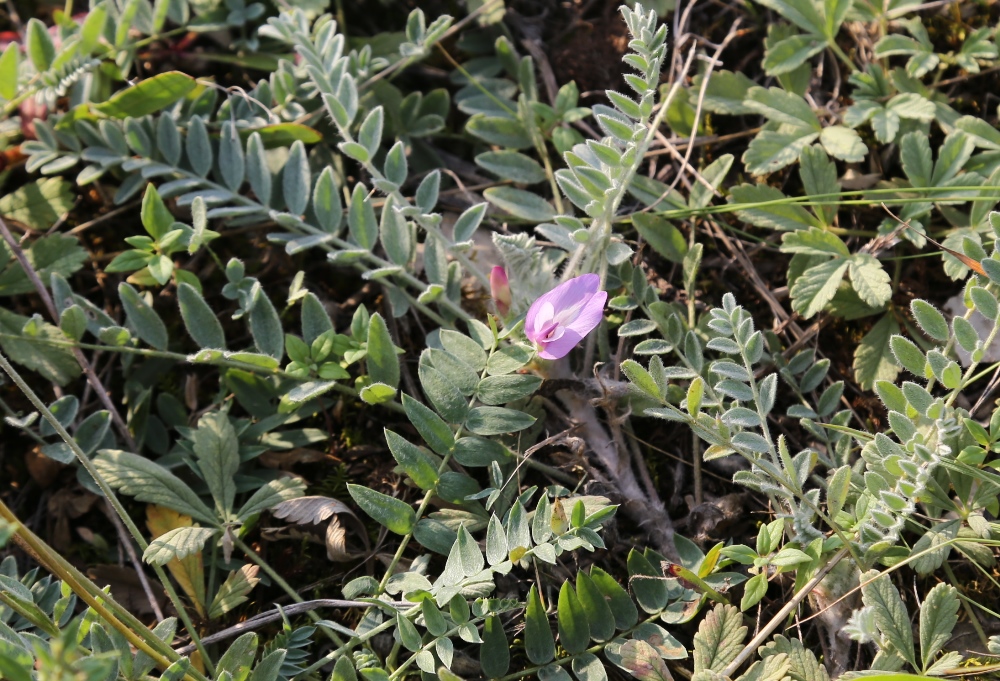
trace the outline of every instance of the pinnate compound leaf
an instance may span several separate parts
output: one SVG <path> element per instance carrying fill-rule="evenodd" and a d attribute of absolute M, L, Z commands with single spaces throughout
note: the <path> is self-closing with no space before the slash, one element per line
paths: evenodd
<path fill-rule="evenodd" d="M 360 485 L 348 484 L 348 490 L 352 498 L 365 513 L 394 533 L 401 535 L 405 535 L 411 531 L 416 523 L 416 515 L 412 507 L 405 502 Z"/>
<path fill-rule="evenodd" d="M 879 576 L 876 571 L 869 571 L 861 576 L 862 590 L 862 598 L 864 605 L 873 608 L 876 623 L 879 629 L 896 651 L 900 655 L 915 668 L 920 668 L 915 657 L 913 634 L 908 613 L 897 591 L 888 576 Z"/>
<path fill-rule="evenodd" d="M 180 527 L 167 532 L 151 542 L 143 553 L 143 560 L 150 564 L 163 565 L 175 559 L 182 559 L 190 555 L 201 551 L 206 541 L 219 530 L 215 528 L 197 527 Z"/>
<path fill-rule="evenodd" d="M 94 462 L 95 467 L 107 483 L 112 487 L 143 502 L 167 507 L 205 523 L 212 524 L 218 522 L 214 514 L 186 484 L 163 467 L 143 457 L 125 451 L 105 449 L 100 451 Z"/>
<path fill-rule="evenodd" d="M 957 613 L 960 605 L 956 590 L 953 586 L 940 582 L 931 589 L 920 608 L 919 620 L 920 624 L 920 650 L 923 665 L 922 669 L 926 671 L 932 664 L 933 659 L 948 641 L 957 622 Z"/>
<path fill-rule="evenodd" d="M 735 606 L 719 604 L 705 617 L 694 638 L 694 658 L 695 672 L 704 671 L 720 671 L 733 661 L 742 648 L 747 629 L 743 624 L 741 612 Z"/>

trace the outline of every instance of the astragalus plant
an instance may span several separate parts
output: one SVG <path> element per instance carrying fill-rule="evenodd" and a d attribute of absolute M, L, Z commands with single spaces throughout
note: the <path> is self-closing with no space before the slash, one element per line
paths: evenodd
<path fill-rule="evenodd" d="M 4 390 L 5 427 L 90 504 L 105 504 L 115 546 L 81 530 L 94 559 L 127 561 L 151 610 L 141 616 L 54 546 L 14 502 L 0 504 L 0 541 L 13 549 L 0 565 L 0 678 L 197 681 L 468 679 L 604 681 L 627 673 L 641 681 L 820 681 L 839 675 L 945 676 L 1000 652 L 991 627 L 1000 616 L 974 594 L 995 591 L 1000 411 L 980 420 L 1000 313 L 997 129 L 939 91 L 944 70 L 990 71 L 997 56 L 992 27 L 978 27 L 941 53 L 908 3 L 773 1 L 748 4 L 715 41 L 693 35 L 691 6 L 674 10 L 675 37 L 654 9 L 624 5 L 623 92 L 587 93 L 556 79 L 538 44 L 503 25 L 504 1 L 469 2 L 462 20 L 412 10 L 399 31 L 365 38 L 348 3 L 247 4 L 241 0 L 101 0 L 53 14 L 53 29 L 32 17 L 0 57 L 4 142 L 22 139 L 23 171 L 5 176 L 0 323 L 0 364 L 19 392 Z M 963 283 L 960 313 L 949 318 L 901 283 L 906 247 L 943 253 L 946 276 Z M 190 66 L 188 47 L 203 33 L 222 49 L 215 61 L 267 76 L 244 81 L 160 67 L 155 48 Z M 730 48 L 758 30 L 760 78 L 720 68 Z M 698 523 L 733 489 L 745 527 Z M 845 357 L 824 358 L 823 324 L 855 340 Z M 742 240 L 779 259 L 780 268 L 755 267 Z M 881 175 L 856 191 L 861 162 L 878 158 Z M 761 122 L 758 130 L 722 134 L 735 115 Z M 690 457 L 691 483 L 658 452 Z M 847 47 L 848 28 L 875 32 L 873 44 Z M 107 211 L 87 222 L 76 221 L 76 202 Z M 951 641 L 959 629 L 978 638 L 972 646 Z M 731 262 L 745 275 L 728 292 Z M 741 161 L 723 145 L 744 139 Z M 765 30 L 765 9 L 786 18 Z"/>

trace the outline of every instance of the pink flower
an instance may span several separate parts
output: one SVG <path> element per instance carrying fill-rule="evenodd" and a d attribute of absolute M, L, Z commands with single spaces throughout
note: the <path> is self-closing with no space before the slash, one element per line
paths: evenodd
<path fill-rule="evenodd" d="M 540 358 L 552 360 L 563 357 L 600 323 L 608 294 L 600 289 L 600 278 L 595 274 L 584 274 L 563 283 L 540 297 L 530 307 L 525 318 L 525 334 L 536 346 Z"/>
<path fill-rule="evenodd" d="M 490 276 L 490 284 L 492 297 L 496 306 L 497 311 L 501 317 L 506 317 L 510 310 L 512 302 L 512 296 L 508 278 L 504 268 L 501 266 L 495 266 L 492 270 Z"/>

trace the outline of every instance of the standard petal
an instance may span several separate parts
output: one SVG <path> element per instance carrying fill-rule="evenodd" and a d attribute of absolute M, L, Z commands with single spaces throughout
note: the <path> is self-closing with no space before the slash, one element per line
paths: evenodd
<path fill-rule="evenodd" d="M 576 277 L 561 284 L 539 298 L 536 303 L 544 301 L 551 303 L 554 309 L 556 318 L 559 319 L 561 313 L 581 305 L 600 288 L 600 278 L 595 274 L 590 273 Z"/>
<path fill-rule="evenodd" d="M 547 343 L 539 350 L 538 355 L 541 359 L 552 360 L 562 358 L 572 350 L 584 337 L 570 329 L 564 329 L 561 337 L 551 343 Z"/>
<path fill-rule="evenodd" d="M 565 325 L 568 330 L 580 335 L 581 338 L 585 336 L 600 324 L 603 317 L 604 308 L 607 298 L 607 292 L 603 291 L 599 291 L 588 300 L 586 302 L 576 317 Z"/>

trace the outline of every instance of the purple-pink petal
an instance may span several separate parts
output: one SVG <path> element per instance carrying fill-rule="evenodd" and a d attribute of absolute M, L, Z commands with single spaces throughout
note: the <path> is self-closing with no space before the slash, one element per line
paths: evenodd
<path fill-rule="evenodd" d="M 538 354 L 541 359 L 552 360 L 561 358 L 568 354 L 584 337 L 570 329 L 563 329 L 562 336 L 551 342 L 543 344 L 539 350 Z"/>
<path fill-rule="evenodd" d="M 595 274 L 585 274 L 565 282 L 540 297 L 530 306 L 525 319 L 525 336 L 535 344 L 541 359 L 557 359 L 563 357 L 600 323 L 608 294 L 600 289 L 600 278 Z"/>
<path fill-rule="evenodd" d="M 566 328 L 577 333 L 582 337 L 586 336 L 591 331 L 599 325 L 603 317 L 603 312 L 607 297 L 607 292 L 603 291 L 599 291 L 584 303 L 583 307 L 575 318 L 571 321 L 565 324 Z"/>

